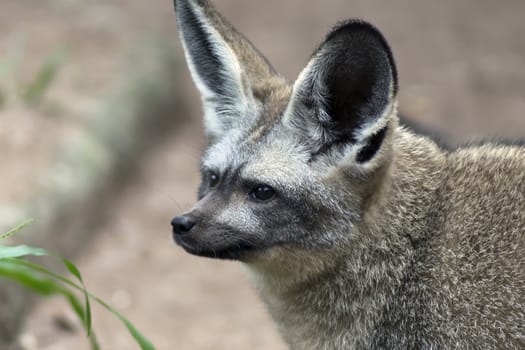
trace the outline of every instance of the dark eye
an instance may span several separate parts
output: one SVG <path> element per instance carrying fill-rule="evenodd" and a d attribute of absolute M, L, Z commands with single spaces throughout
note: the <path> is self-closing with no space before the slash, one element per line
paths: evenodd
<path fill-rule="evenodd" d="M 212 188 L 216 187 L 218 184 L 220 180 L 219 174 L 212 172 L 209 174 L 209 186 Z"/>
<path fill-rule="evenodd" d="M 250 193 L 250 197 L 255 200 L 260 201 L 268 201 L 275 197 L 275 191 L 270 187 L 265 185 L 261 185 L 254 188 Z"/>

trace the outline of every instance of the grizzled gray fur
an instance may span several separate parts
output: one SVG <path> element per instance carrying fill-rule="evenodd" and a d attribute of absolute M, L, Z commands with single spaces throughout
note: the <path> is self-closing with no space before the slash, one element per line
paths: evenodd
<path fill-rule="evenodd" d="M 174 240 L 192 255 L 239 260 L 271 313 L 282 335 L 292 349 L 525 349 L 525 148 L 491 143 L 448 151 L 439 147 L 434 141 L 399 124 L 396 100 L 398 86 L 394 59 L 386 41 L 377 29 L 363 21 L 346 21 L 332 29 L 293 85 L 287 82 L 245 37 L 238 33 L 207 0 L 177 0 L 175 5 L 181 37 L 189 67 L 203 100 L 205 129 L 210 141 L 201 162 L 202 179 L 198 201 L 190 211 L 172 220 Z"/>

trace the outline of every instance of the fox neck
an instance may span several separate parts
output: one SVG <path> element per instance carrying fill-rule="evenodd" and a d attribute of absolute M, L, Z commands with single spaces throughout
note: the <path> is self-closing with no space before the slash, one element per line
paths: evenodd
<path fill-rule="evenodd" d="M 291 349 L 308 349 L 339 348 L 350 349 L 365 346 L 380 319 L 383 310 L 402 282 L 413 252 L 408 247 L 399 247 L 378 249 L 377 245 L 360 251 L 351 248 L 329 252 L 314 251 L 297 253 L 287 252 L 274 253 L 288 258 L 278 258 L 274 263 L 265 265 L 249 264 L 245 265 L 253 284 L 267 306 L 285 341 L 291 345 Z"/>
<path fill-rule="evenodd" d="M 366 346 L 374 330 L 381 321 L 383 310 L 395 297 L 412 265 L 418 242 L 426 238 L 431 208 L 436 202 L 437 190 L 442 182 L 441 171 L 447 158 L 432 141 L 414 135 L 398 127 L 394 156 L 390 167 L 384 175 L 380 191 L 368 208 L 359 225 L 354 226 L 352 234 L 361 237 L 355 246 L 344 245 L 325 251 L 288 248 L 276 248 L 264 253 L 265 255 L 245 264 L 249 276 L 280 328 L 284 338 L 291 344 L 293 349 L 334 348 L 351 348 Z M 414 140 L 419 143 L 418 149 L 413 151 Z M 426 156 L 421 156 L 421 152 L 425 152 Z"/>

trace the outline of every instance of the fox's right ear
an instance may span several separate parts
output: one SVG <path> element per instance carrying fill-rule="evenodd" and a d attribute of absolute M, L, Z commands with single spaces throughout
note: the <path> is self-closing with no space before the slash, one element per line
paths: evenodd
<path fill-rule="evenodd" d="M 211 4 L 208 0 L 175 0 L 174 4 L 180 33 L 187 61 L 193 78 L 202 96 L 205 113 L 205 128 L 210 141 L 217 140 L 230 130 L 235 129 L 243 122 L 249 123 L 250 109 L 255 101 L 254 95 L 260 95 L 260 87 L 269 80 L 278 76 L 266 59 L 254 46 L 229 23 L 222 16 Z"/>

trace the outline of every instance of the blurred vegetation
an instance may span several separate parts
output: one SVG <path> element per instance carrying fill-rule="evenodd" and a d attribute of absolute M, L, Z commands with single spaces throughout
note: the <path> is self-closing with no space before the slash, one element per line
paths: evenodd
<path fill-rule="evenodd" d="M 50 52 L 40 65 L 32 81 L 29 82 L 22 86 L 22 92 L 21 94 L 22 100 L 28 104 L 33 105 L 40 103 L 45 93 L 49 88 L 57 76 L 60 69 L 64 64 L 66 56 L 66 51 L 64 47 L 61 47 Z"/>
<path fill-rule="evenodd" d="M 22 245 L 13 246 L 0 244 L 0 278 L 10 279 L 42 296 L 59 295 L 65 297 L 72 309 L 81 321 L 90 342 L 92 350 L 99 350 L 100 346 L 92 329 L 92 321 L 90 300 L 97 302 L 121 320 L 142 350 L 155 350 L 154 346 L 123 316 L 102 300 L 86 290 L 80 271 L 72 262 L 66 259 L 54 256 L 45 250 Z M 46 256 L 60 261 L 74 278 L 74 280 L 56 273 L 39 264 L 27 260 L 28 257 L 41 257 Z M 4 241 L 17 233 L 30 224 L 33 220 L 28 220 L 4 234 L 0 235 L 0 241 Z M 81 292 L 82 298 L 77 297 L 77 292 Z"/>
<path fill-rule="evenodd" d="M 8 47 L 8 52 L 5 58 L 0 58 L 0 108 L 5 107 L 11 98 L 22 102 L 28 105 L 35 106 L 41 103 L 46 93 L 56 79 L 61 69 L 67 61 L 67 50 L 65 46 L 60 46 L 50 51 L 42 60 L 39 64 L 33 76 L 29 78 L 23 77 L 20 71 L 20 66 L 27 58 L 25 53 L 26 41 L 23 36 L 16 36 L 11 39 L 11 43 Z"/>
<path fill-rule="evenodd" d="M 6 102 L 6 98 L 7 98 L 6 94 L 4 90 L 0 88 L 0 111 L 5 106 Z"/>

